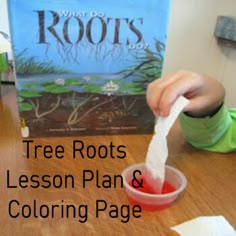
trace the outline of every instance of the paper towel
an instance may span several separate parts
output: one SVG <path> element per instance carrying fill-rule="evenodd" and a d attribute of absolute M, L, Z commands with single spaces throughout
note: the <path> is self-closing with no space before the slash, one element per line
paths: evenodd
<path fill-rule="evenodd" d="M 236 233 L 234 229 L 223 216 L 203 216 L 194 219 L 173 227 L 170 228 L 175 231 L 182 236 L 236 236 Z"/>
<path fill-rule="evenodd" d="M 149 185 L 153 187 L 153 191 L 157 193 L 161 193 L 162 188 L 165 178 L 165 165 L 168 155 L 167 136 L 172 126 L 180 113 L 187 104 L 189 104 L 189 100 L 180 95 L 176 100 L 172 106 L 169 115 L 166 117 L 158 117 L 154 130 L 154 134 L 150 143 L 147 154 L 145 163 L 146 167 L 144 175 L 145 175 L 145 179 Z"/>
<path fill-rule="evenodd" d="M 3 37 L 4 36 L 0 34 L 0 54 L 8 52 L 12 51 L 11 50 L 11 45 L 9 41 Z"/>

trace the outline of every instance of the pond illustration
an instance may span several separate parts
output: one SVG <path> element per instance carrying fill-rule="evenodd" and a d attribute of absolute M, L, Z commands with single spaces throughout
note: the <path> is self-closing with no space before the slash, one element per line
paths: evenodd
<path fill-rule="evenodd" d="M 18 91 L 18 97 L 19 109 L 21 114 L 23 127 L 27 126 L 31 136 L 54 135 L 74 135 L 78 131 L 82 134 L 87 135 L 94 134 L 115 133 L 132 133 L 141 132 L 139 133 L 151 132 L 153 125 L 153 116 L 146 104 L 146 97 L 138 84 L 122 82 L 113 75 L 109 76 L 93 75 L 68 75 L 45 75 L 45 79 L 40 74 L 40 82 L 35 82 L 35 77 L 26 79 L 21 79 Z"/>

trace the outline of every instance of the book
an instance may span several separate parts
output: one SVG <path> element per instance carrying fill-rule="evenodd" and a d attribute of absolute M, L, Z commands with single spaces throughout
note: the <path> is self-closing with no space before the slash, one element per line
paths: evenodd
<path fill-rule="evenodd" d="M 146 90 L 148 83 L 161 77 L 166 45 L 170 0 L 161 0 L 139 1 L 129 0 L 113 1 L 103 0 L 90 2 L 81 0 L 58 1 L 44 0 L 31 1 L 17 0 L 10 0 L 8 4 L 12 42 L 15 61 L 17 97 L 21 123 L 22 137 L 73 136 L 82 135 L 128 134 L 153 133 L 154 117 L 146 102 Z"/>

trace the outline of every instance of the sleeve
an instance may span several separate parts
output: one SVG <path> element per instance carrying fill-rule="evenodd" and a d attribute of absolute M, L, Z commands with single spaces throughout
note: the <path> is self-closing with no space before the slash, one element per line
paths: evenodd
<path fill-rule="evenodd" d="M 183 113 L 179 116 L 180 123 L 185 137 L 188 142 L 195 147 L 200 149 L 204 149 L 210 151 L 219 152 L 223 153 L 236 151 L 236 109 L 228 109 L 224 103 L 216 114 L 211 117 L 199 118 L 193 118 Z"/>

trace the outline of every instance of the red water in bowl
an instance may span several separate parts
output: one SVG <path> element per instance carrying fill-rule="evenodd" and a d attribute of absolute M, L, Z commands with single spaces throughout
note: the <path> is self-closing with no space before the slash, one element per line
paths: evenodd
<path fill-rule="evenodd" d="M 136 181 L 130 182 L 129 183 L 130 186 L 138 191 L 151 194 L 155 194 L 155 192 L 153 190 L 152 186 L 149 185 L 148 182 L 145 181 L 145 178 L 141 178 Z M 166 208 L 172 204 L 172 202 L 169 202 L 165 204 L 157 205 L 152 204 L 152 202 L 149 203 L 151 204 L 141 204 L 136 200 L 128 196 L 129 201 L 133 204 L 137 204 L 141 206 L 143 210 L 153 211 L 156 210 L 160 210 Z M 164 194 L 173 192 L 177 189 L 165 180 L 164 182 L 161 194 Z M 139 181 L 143 181 L 142 184 L 142 186 L 139 186 L 141 182 Z"/>

